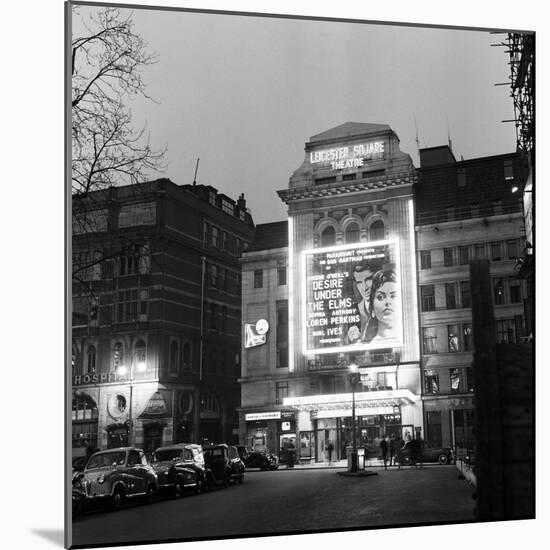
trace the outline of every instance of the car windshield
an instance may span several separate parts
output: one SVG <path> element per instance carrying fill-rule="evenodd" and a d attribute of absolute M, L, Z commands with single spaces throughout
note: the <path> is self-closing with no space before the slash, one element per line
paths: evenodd
<path fill-rule="evenodd" d="M 118 465 L 123 465 L 125 462 L 126 453 L 123 451 L 117 451 L 119 452 L 104 453 L 92 456 L 89 460 L 86 468 L 87 470 L 97 468 L 110 467 L 114 462 Z"/>
<path fill-rule="evenodd" d="M 155 451 L 152 457 L 152 462 L 155 463 L 155 462 L 170 461 L 175 458 L 181 458 L 181 449 L 164 449 Z"/>

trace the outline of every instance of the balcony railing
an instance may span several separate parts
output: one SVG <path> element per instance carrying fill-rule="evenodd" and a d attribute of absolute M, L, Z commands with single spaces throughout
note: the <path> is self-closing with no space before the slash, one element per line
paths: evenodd
<path fill-rule="evenodd" d="M 522 205 L 520 200 L 514 201 L 504 202 L 500 204 L 482 208 L 469 206 L 461 207 L 455 207 L 451 209 L 441 209 L 423 212 L 418 212 L 417 217 L 417 225 L 426 225 L 477 218 L 485 218 L 500 215 L 519 213 L 522 211 Z"/>

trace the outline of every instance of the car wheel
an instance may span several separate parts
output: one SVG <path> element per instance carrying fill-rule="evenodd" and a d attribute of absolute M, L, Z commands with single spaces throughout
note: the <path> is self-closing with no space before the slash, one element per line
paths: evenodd
<path fill-rule="evenodd" d="M 183 497 L 184 493 L 184 484 L 183 479 L 178 479 L 174 487 L 174 498 L 178 499 L 179 498 Z"/>
<path fill-rule="evenodd" d="M 239 484 L 242 484 L 244 481 L 244 474 L 241 474 L 238 479 Z"/>
<path fill-rule="evenodd" d="M 410 465 L 412 462 L 411 457 L 408 455 L 404 455 L 401 460 L 402 464 L 405 465 Z"/>
<path fill-rule="evenodd" d="M 122 506 L 124 502 L 125 498 L 125 493 L 123 487 L 117 487 L 112 495 L 110 505 L 110 509 L 113 511 L 119 510 Z"/>
<path fill-rule="evenodd" d="M 438 462 L 443 465 L 448 463 L 449 461 L 449 457 L 445 454 L 440 454 L 438 457 Z"/>
<path fill-rule="evenodd" d="M 145 502 L 149 504 L 153 501 L 155 493 L 155 488 L 153 484 L 149 484 L 147 487 L 145 495 Z"/>
<path fill-rule="evenodd" d="M 196 481 L 195 490 L 195 494 L 200 494 L 204 492 L 204 485 L 203 481 L 201 477 L 197 476 Z"/>

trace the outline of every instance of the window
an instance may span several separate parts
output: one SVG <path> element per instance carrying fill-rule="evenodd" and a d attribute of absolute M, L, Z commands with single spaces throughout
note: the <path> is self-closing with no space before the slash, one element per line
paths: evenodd
<path fill-rule="evenodd" d="M 460 391 L 460 369 L 458 368 L 451 368 L 450 371 L 450 385 L 451 391 L 452 393 L 456 393 Z"/>
<path fill-rule="evenodd" d="M 473 348 L 472 343 L 472 327 L 471 323 L 465 323 L 462 325 L 463 347 L 463 351 L 472 351 Z"/>
<path fill-rule="evenodd" d="M 156 221 L 156 204 L 153 202 L 140 204 L 125 205 L 120 208 L 119 217 L 119 223 L 118 221 L 119 228 L 143 225 L 154 225 Z"/>
<path fill-rule="evenodd" d="M 458 325 L 455 324 L 447 326 L 448 336 L 448 352 L 456 352 L 460 351 L 459 340 L 459 332 Z"/>
<path fill-rule="evenodd" d="M 288 368 L 288 300 L 281 300 L 276 302 L 276 368 Z"/>
<path fill-rule="evenodd" d="M 146 362 L 146 345 L 144 341 L 140 340 L 136 343 L 135 348 L 135 358 L 138 364 L 140 364 L 144 366 Z"/>
<path fill-rule="evenodd" d="M 456 309 L 457 305 L 456 300 L 456 283 L 445 283 L 446 305 L 446 309 Z"/>
<path fill-rule="evenodd" d="M 502 343 L 506 344 L 517 343 L 517 333 L 516 320 L 513 318 L 509 319 L 504 319 L 496 320 L 496 342 L 500 344 Z"/>
<path fill-rule="evenodd" d="M 283 286 L 286 285 L 287 281 L 287 270 L 286 266 L 279 266 L 277 269 L 277 281 L 279 286 Z"/>
<path fill-rule="evenodd" d="M 435 327 L 423 327 L 423 352 L 426 356 L 426 354 L 432 354 L 437 353 L 437 345 L 436 338 Z"/>
<path fill-rule="evenodd" d="M 431 251 L 421 251 L 420 254 L 421 265 L 421 269 L 427 269 L 431 268 Z"/>
<path fill-rule="evenodd" d="M 519 280 L 514 279 L 510 279 L 509 281 L 510 299 L 510 303 L 521 303 L 522 301 L 521 284 Z"/>
<path fill-rule="evenodd" d="M 276 398 L 275 400 L 276 404 L 282 404 L 285 397 L 288 397 L 289 386 L 288 385 L 288 381 L 283 381 L 281 382 L 276 382 Z"/>
<path fill-rule="evenodd" d="M 228 239 L 228 235 L 226 231 L 222 231 L 222 240 L 221 242 L 222 250 L 227 250 Z"/>
<path fill-rule="evenodd" d="M 498 199 L 496 199 L 492 201 L 493 215 L 499 215 L 503 213 L 502 202 L 502 200 Z"/>
<path fill-rule="evenodd" d="M 211 305 L 210 328 L 215 330 L 217 327 L 217 321 L 218 309 L 217 304 L 211 304 Z"/>
<path fill-rule="evenodd" d="M 183 348 L 183 367 L 186 368 L 190 368 L 190 356 L 191 350 L 189 342 L 185 342 Z"/>
<path fill-rule="evenodd" d="M 114 372 L 120 367 L 124 365 L 124 354 L 123 347 L 122 343 L 118 342 L 113 346 L 113 366 Z"/>
<path fill-rule="evenodd" d="M 315 185 L 320 185 L 324 184 L 335 183 L 336 181 L 336 176 L 327 176 L 329 177 L 319 178 L 315 179 L 314 182 Z"/>
<path fill-rule="evenodd" d="M 384 224 L 382 220 L 377 220 L 370 225 L 369 232 L 370 236 L 370 240 L 374 241 L 379 240 L 383 240 L 385 237 L 385 228 Z"/>
<path fill-rule="evenodd" d="M 422 311 L 435 311 L 435 296 L 434 285 L 426 285 L 421 287 L 421 293 Z"/>
<path fill-rule="evenodd" d="M 119 259 L 119 276 L 131 275 L 141 273 L 146 273 L 148 270 L 148 251 L 147 247 L 135 244 L 133 244 L 125 248 L 121 253 Z"/>
<path fill-rule="evenodd" d="M 513 239 L 515 240 L 508 240 L 507 243 L 507 255 L 508 259 L 516 259 L 519 255 L 519 251 L 518 240 Z"/>
<path fill-rule="evenodd" d="M 493 281 L 494 289 L 494 305 L 501 305 L 505 304 L 504 285 L 502 279 L 496 279 Z"/>
<path fill-rule="evenodd" d="M 346 226 L 345 232 L 345 243 L 352 243 L 359 242 L 360 235 L 358 223 L 351 223 Z"/>
<path fill-rule="evenodd" d="M 424 374 L 424 388 L 426 394 L 435 394 L 439 393 L 439 374 L 437 371 L 425 369 Z"/>
<path fill-rule="evenodd" d="M 462 265 L 468 264 L 469 260 L 469 247 L 467 246 L 460 246 L 459 249 L 459 263 Z"/>
<path fill-rule="evenodd" d="M 471 304 L 470 281 L 462 281 L 458 284 L 460 285 L 460 289 L 461 307 L 464 308 L 471 308 Z"/>
<path fill-rule="evenodd" d="M 221 332 L 225 332 L 227 327 L 227 317 L 228 313 L 227 306 L 223 305 L 221 309 L 221 321 L 220 330 Z"/>
<path fill-rule="evenodd" d="M 444 265 L 445 267 L 449 267 L 454 265 L 453 260 L 453 249 L 451 248 L 444 248 Z"/>
<path fill-rule="evenodd" d="M 355 180 L 357 176 L 357 174 L 355 173 L 351 173 L 349 174 L 344 174 L 342 178 L 343 181 L 348 181 Z"/>
<path fill-rule="evenodd" d="M 95 373 L 96 365 L 96 350 L 95 346 L 91 345 L 89 345 L 87 351 L 87 373 L 91 374 Z"/>
<path fill-rule="evenodd" d="M 219 271 L 220 282 L 219 286 L 220 290 L 226 291 L 227 289 L 227 269 L 223 268 L 222 267 Z"/>
<path fill-rule="evenodd" d="M 478 259 L 483 259 L 486 257 L 485 250 L 485 245 L 483 244 L 476 244 L 475 247 L 475 258 Z"/>
<path fill-rule="evenodd" d="M 178 369 L 178 346 L 177 342 L 173 341 L 172 342 L 170 346 L 170 355 L 169 359 L 170 371 L 177 371 Z"/>
<path fill-rule="evenodd" d="M 263 270 L 255 270 L 254 273 L 254 288 L 263 288 Z"/>
<path fill-rule="evenodd" d="M 452 221 L 456 219 L 456 215 L 455 206 L 449 206 L 445 208 L 446 218 L 447 221 Z"/>
<path fill-rule="evenodd" d="M 323 231 L 321 235 L 321 246 L 330 246 L 335 244 L 335 231 L 334 227 L 330 226 L 327 226 Z"/>
<path fill-rule="evenodd" d="M 495 242 L 491 243 L 491 260 L 496 261 L 502 260 L 501 259 L 501 243 L 499 242 Z"/>
<path fill-rule="evenodd" d="M 471 203 L 470 205 L 471 218 L 479 217 L 480 213 L 480 208 L 479 203 Z"/>
<path fill-rule="evenodd" d="M 226 213 L 232 215 L 234 214 L 234 207 L 232 203 L 227 200 L 222 198 L 222 210 Z"/>
<path fill-rule="evenodd" d="M 148 289 L 141 290 L 133 289 L 121 291 L 117 292 L 117 318 L 118 322 L 128 322 L 145 321 L 147 314 Z"/>
<path fill-rule="evenodd" d="M 504 180 L 513 180 L 514 178 L 513 164 L 512 160 L 507 160 L 505 161 L 504 162 Z"/>
<path fill-rule="evenodd" d="M 214 226 L 211 226 L 210 237 L 210 244 L 215 247 L 219 247 L 219 233 L 220 233 L 218 228 Z"/>
<path fill-rule="evenodd" d="M 466 185 L 466 172 L 465 168 L 461 168 L 457 169 L 457 186 L 460 187 L 465 187 Z"/>

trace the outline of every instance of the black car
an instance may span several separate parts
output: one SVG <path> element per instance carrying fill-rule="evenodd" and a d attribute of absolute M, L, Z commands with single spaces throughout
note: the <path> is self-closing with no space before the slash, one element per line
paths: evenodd
<path fill-rule="evenodd" d="M 244 446 L 236 446 L 240 457 L 246 468 L 258 468 L 263 471 L 270 470 L 274 470 L 278 468 L 278 458 L 274 455 L 266 451 L 257 451 L 249 450 Z"/>
<path fill-rule="evenodd" d="M 441 464 L 448 464 L 452 463 L 454 457 L 453 450 L 449 447 L 440 447 L 431 445 L 428 441 L 422 440 L 417 440 L 416 442 L 419 446 L 419 451 L 418 462 L 438 462 Z M 415 442 L 409 440 L 398 452 L 395 461 L 405 465 L 413 464 L 414 460 L 413 446 Z"/>
<path fill-rule="evenodd" d="M 200 494 L 206 486 L 206 470 L 203 452 L 201 445 L 191 444 L 176 444 L 162 447 L 155 450 L 151 459 L 151 465 L 157 474 L 159 489 L 169 493 L 176 498 L 183 496 L 184 490 L 188 488 L 192 488 L 196 494 Z"/>
<path fill-rule="evenodd" d="M 225 444 L 203 446 L 203 450 L 207 472 L 207 480 L 209 484 L 214 485 L 222 484 L 224 487 L 228 487 L 231 481 L 243 483 L 245 467 L 235 446 L 229 446 Z"/>

